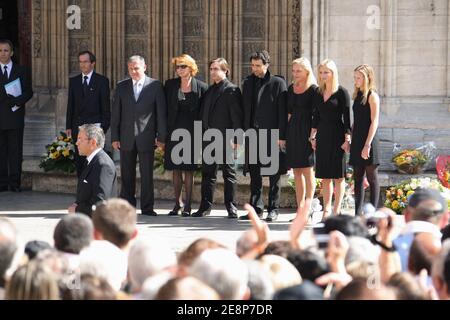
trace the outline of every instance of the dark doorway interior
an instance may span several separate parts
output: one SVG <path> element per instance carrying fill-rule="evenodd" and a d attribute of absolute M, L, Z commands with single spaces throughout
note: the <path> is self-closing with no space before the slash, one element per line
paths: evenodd
<path fill-rule="evenodd" d="M 13 61 L 25 66 L 31 67 L 31 0 L 0 0 L 0 38 L 5 38 L 11 40 L 14 45 L 14 52 Z"/>

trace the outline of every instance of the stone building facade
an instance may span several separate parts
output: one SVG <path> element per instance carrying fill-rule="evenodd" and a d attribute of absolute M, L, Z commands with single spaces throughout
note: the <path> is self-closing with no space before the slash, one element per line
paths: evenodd
<path fill-rule="evenodd" d="M 249 72 L 248 55 L 255 50 L 267 49 L 272 55 L 271 72 L 284 76 L 290 81 L 290 63 L 295 57 L 306 56 L 315 66 L 324 58 L 332 58 L 338 65 L 341 84 L 353 92 L 353 70 L 358 64 L 367 63 L 373 65 L 377 73 L 379 92 L 382 98 L 380 131 L 383 151 L 383 169 L 391 169 L 392 142 L 407 143 L 434 141 L 440 154 L 450 154 L 450 3 L 446 0 L 246 0 L 30 0 L 1 1 L 17 3 L 18 44 L 21 62 L 32 66 L 35 96 L 28 106 L 25 139 L 25 156 L 39 156 L 56 132 L 64 128 L 68 81 L 69 76 L 77 72 L 77 53 L 88 48 L 97 55 L 97 71 L 109 77 L 113 90 L 117 82 L 126 76 L 126 58 L 133 54 L 141 54 L 146 58 L 150 75 L 163 81 L 174 76 L 170 61 L 172 57 L 184 53 L 192 55 L 200 65 L 200 77 L 208 82 L 207 63 L 213 57 L 224 56 L 232 66 L 231 79 L 238 84 Z M 74 12 L 67 9 L 74 5 L 80 8 L 80 29 L 69 30 L 67 23 Z"/>

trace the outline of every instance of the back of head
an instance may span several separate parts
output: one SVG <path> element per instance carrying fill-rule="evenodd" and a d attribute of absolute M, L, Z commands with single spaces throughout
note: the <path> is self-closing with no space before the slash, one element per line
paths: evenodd
<path fill-rule="evenodd" d="M 447 289 L 447 293 L 450 297 L 450 254 L 447 254 L 447 256 L 444 263 L 444 279 Z"/>
<path fill-rule="evenodd" d="M 272 282 L 270 277 L 270 273 L 259 260 L 244 260 L 245 263 L 248 269 L 248 283 L 247 285 L 250 291 L 250 300 L 271 300 L 274 294 L 274 290 Z"/>
<path fill-rule="evenodd" d="M 368 280 L 360 278 L 354 279 L 346 286 L 338 292 L 335 299 L 338 300 L 396 300 L 397 298 L 396 294 L 394 290 L 382 285 L 371 287 Z"/>
<path fill-rule="evenodd" d="M 81 274 L 90 274 L 96 276 L 105 278 L 114 290 L 119 291 L 127 276 L 127 257 L 124 252 L 108 241 L 92 241 L 89 247 L 83 249 L 80 253 L 80 268 Z"/>
<path fill-rule="evenodd" d="M 139 291 L 146 279 L 169 268 L 176 266 L 177 262 L 175 253 L 163 242 L 155 239 L 139 239 L 133 243 L 130 249 L 128 257 L 128 272 L 132 287 L 134 291 Z"/>
<path fill-rule="evenodd" d="M 57 280 L 51 271 L 43 265 L 38 262 L 33 260 L 27 264 L 20 267 L 16 270 L 9 281 L 6 286 L 5 299 L 8 300 L 59 300 L 59 290 Z"/>
<path fill-rule="evenodd" d="M 409 219 L 411 220 L 428 221 L 437 224 L 444 213 L 446 213 L 448 209 L 447 201 L 443 198 L 438 190 L 421 188 L 417 188 L 411 196 L 409 200 L 407 210 L 409 214 L 410 212 Z"/>
<path fill-rule="evenodd" d="M 419 284 L 417 280 L 410 273 L 404 272 L 400 272 L 393 275 L 389 280 L 387 284 L 388 286 L 396 289 L 398 300 L 423 300 L 427 299 L 426 294 Z"/>
<path fill-rule="evenodd" d="M 17 241 L 17 233 L 15 228 L 11 222 L 7 218 L 0 217 L 0 287 L 4 286 L 5 277 L 6 273 L 12 262 L 18 248 Z"/>
<path fill-rule="evenodd" d="M 345 264 L 347 265 L 357 261 L 361 261 L 374 264 L 378 264 L 379 252 L 380 254 L 379 248 L 373 244 L 371 241 L 366 238 L 352 236 L 347 238 L 349 244 L 349 248 L 345 258 Z"/>
<path fill-rule="evenodd" d="M 408 258 L 408 267 L 409 271 L 416 275 L 419 274 L 422 269 L 426 269 L 430 275 L 431 269 L 434 257 L 438 255 L 441 249 L 441 244 L 440 239 L 436 238 L 433 234 L 427 233 L 418 233 L 415 237 L 410 249 L 410 252 Z"/>
<path fill-rule="evenodd" d="M 263 254 L 264 255 L 275 255 L 280 256 L 284 258 L 286 258 L 289 252 L 292 248 L 292 246 L 290 241 L 278 240 L 280 241 L 274 241 L 269 243 L 266 248 Z"/>
<path fill-rule="evenodd" d="M 105 279 L 100 277 L 88 274 L 84 274 L 80 276 L 78 286 L 70 289 L 66 289 L 63 294 L 63 300 L 116 300 L 116 294 L 113 289 Z"/>
<path fill-rule="evenodd" d="M 90 245 L 93 238 L 93 225 L 91 219 L 84 215 L 80 214 L 72 214 L 63 217 L 55 227 L 53 236 L 55 248 L 60 251 L 68 253 L 77 254 L 84 248 Z"/>
<path fill-rule="evenodd" d="M 347 215 L 335 215 L 337 216 L 332 216 L 326 219 L 324 223 L 326 232 L 329 233 L 336 230 L 339 231 L 348 237 L 352 236 L 359 237 L 368 237 L 368 231 L 366 226 L 364 226 L 358 217 Z"/>
<path fill-rule="evenodd" d="M 305 281 L 298 285 L 286 288 L 276 292 L 273 299 L 276 300 L 324 300 L 324 293 L 322 289 L 309 280 L 305 280 Z"/>
<path fill-rule="evenodd" d="M 203 252 L 208 249 L 226 248 L 224 246 L 217 242 L 213 240 L 205 238 L 200 238 L 191 243 L 178 257 L 178 264 L 181 266 L 189 267 L 198 256 Z"/>
<path fill-rule="evenodd" d="M 189 270 L 191 275 L 199 279 L 209 286 L 216 290 L 223 300 L 236 300 L 243 299 L 247 291 L 247 280 L 248 282 L 247 268 L 243 262 L 237 257 L 235 253 L 225 249 L 210 249 L 203 252 L 193 263 Z"/>
<path fill-rule="evenodd" d="M 258 238 L 256 231 L 252 228 L 244 232 L 238 240 L 237 239 L 236 246 L 236 254 L 240 257 L 244 256 L 247 253 L 257 244 Z"/>
<path fill-rule="evenodd" d="M 288 287 L 300 284 L 302 281 L 300 274 L 296 268 L 286 259 L 282 257 L 275 255 L 264 255 L 260 260 L 264 268 L 269 271 L 271 281 L 275 291 Z"/>
<path fill-rule="evenodd" d="M 170 280 L 164 285 L 160 289 L 155 298 L 155 300 L 219 300 L 220 298 L 216 291 L 201 281 L 196 278 L 192 277 L 184 277 L 182 278 L 175 278 Z"/>
<path fill-rule="evenodd" d="M 313 282 L 319 277 L 329 272 L 329 268 L 325 258 L 317 253 L 310 250 L 292 250 L 288 252 L 287 260 L 293 264 L 299 272 L 302 278 L 309 280 Z"/>
<path fill-rule="evenodd" d="M 92 219 L 95 231 L 101 234 L 102 239 L 109 241 L 120 248 L 126 247 L 136 233 L 136 225 L 137 217 L 135 208 L 126 201 L 122 199 L 110 199 L 98 205 L 92 214 Z"/>
<path fill-rule="evenodd" d="M 34 240 L 26 243 L 25 248 L 25 253 L 27 256 L 29 260 L 31 260 L 35 258 L 39 253 L 40 252 L 44 250 L 50 249 L 52 248 L 50 244 L 44 241 Z"/>

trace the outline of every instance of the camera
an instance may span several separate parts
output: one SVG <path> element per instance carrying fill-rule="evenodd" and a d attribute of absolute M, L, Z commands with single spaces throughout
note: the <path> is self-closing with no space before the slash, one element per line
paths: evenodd
<path fill-rule="evenodd" d="M 319 223 L 314 226 L 313 229 L 314 236 L 318 244 L 319 249 L 325 249 L 328 245 L 328 244 L 330 237 L 326 229 L 325 230 L 325 226 L 323 223 Z"/>

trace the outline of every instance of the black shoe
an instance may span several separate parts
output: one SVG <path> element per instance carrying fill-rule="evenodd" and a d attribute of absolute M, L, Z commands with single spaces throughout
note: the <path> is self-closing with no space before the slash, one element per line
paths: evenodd
<path fill-rule="evenodd" d="M 22 191 L 20 187 L 10 187 L 10 191 L 17 193 L 21 192 Z"/>
<path fill-rule="evenodd" d="M 247 215 L 249 214 L 241 216 L 240 215 L 239 220 L 243 220 L 246 221 L 250 220 L 249 216 Z M 260 210 L 255 210 L 257 214 L 258 217 L 261 218 L 262 218 L 263 214 L 264 213 Z"/>
<path fill-rule="evenodd" d="M 5 187 L 0 187 L 0 192 L 7 192 L 8 191 L 8 187 L 7 186 Z"/>
<path fill-rule="evenodd" d="M 275 210 L 271 210 L 273 211 L 269 211 L 267 216 L 265 220 L 268 222 L 276 221 L 278 217 L 278 212 Z"/>
<path fill-rule="evenodd" d="M 183 210 L 181 215 L 184 217 L 188 217 L 191 216 L 191 208 L 189 207 L 185 207 Z"/>
<path fill-rule="evenodd" d="M 176 216 L 182 212 L 183 208 L 183 206 L 181 206 L 177 204 L 176 204 L 172 211 L 171 211 L 167 214 L 170 216 Z"/>
<path fill-rule="evenodd" d="M 193 217 L 204 217 L 210 215 L 211 211 L 211 208 L 207 209 L 200 208 L 199 210 L 191 215 Z"/>
<path fill-rule="evenodd" d="M 238 210 L 228 210 L 228 218 L 231 219 L 236 219 L 238 218 L 237 211 Z"/>
<path fill-rule="evenodd" d="M 153 216 L 153 217 L 158 215 L 155 211 L 151 210 L 152 211 L 142 211 L 142 215 L 149 216 Z"/>

